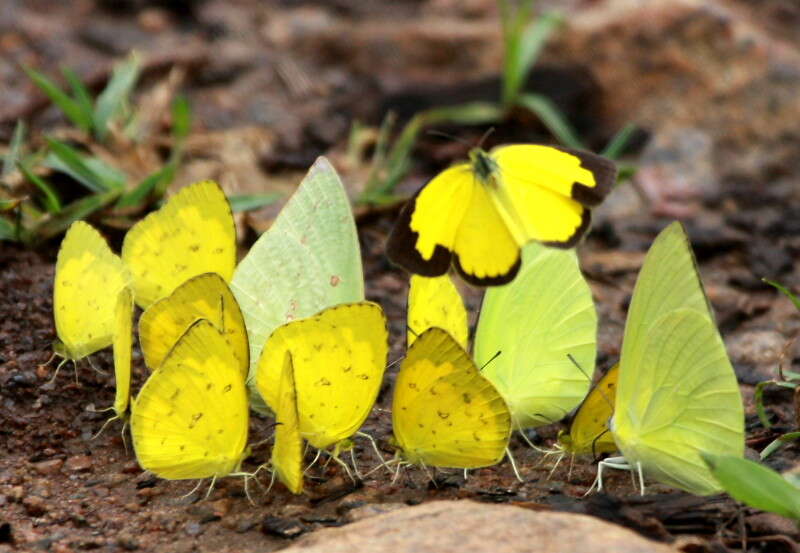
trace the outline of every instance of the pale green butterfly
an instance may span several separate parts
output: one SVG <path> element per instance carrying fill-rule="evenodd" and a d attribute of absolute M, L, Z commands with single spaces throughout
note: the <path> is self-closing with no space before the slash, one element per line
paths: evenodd
<path fill-rule="evenodd" d="M 674 222 L 660 233 L 648 252 L 634 290 L 624 335 L 614 413 L 609 427 L 623 456 L 600 461 L 596 484 L 601 490 L 603 467 L 638 470 L 641 489 L 644 494 L 644 476 L 691 493 L 703 495 L 719 492 L 721 488 L 702 458 L 702 454 L 742 456 L 744 451 L 744 420 L 742 400 L 736 377 L 715 324 L 713 315 L 702 285 L 686 233 L 680 223 Z"/>
<path fill-rule="evenodd" d="M 247 327 L 250 347 L 250 376 L 248 380 L 253 408 L 262 412 L 268 411 L 255 386 L 253 377 L 266 339 L 278 326 L 293 320 L 308 317 L 324 309 L 338 304 L 364 301 L 364 283 L 358 238 L 349 200 L 338 175 L 326 158 L 319 157 L 269 229 L 262 234 L 236 269 L 231 288 L 239 304 Z"/>
<path fill-rule="evenodd" d="M 590 289 L 579 268 L 575 251 L 549 248 L 533 242 L 523 248 L 523 264 L 516 278 L 509 284 L 489 289 L 484 297 L 474 343 L 474 354 L 477 365 L 482 368 L 482 374 L 492 382 L 507 402 L 512 416 L 512 427 L 516 430 L 549 424 L 561 419 L 581 402 L 588 392 L 595 366 L 597 326 L 597 317 Z"/>

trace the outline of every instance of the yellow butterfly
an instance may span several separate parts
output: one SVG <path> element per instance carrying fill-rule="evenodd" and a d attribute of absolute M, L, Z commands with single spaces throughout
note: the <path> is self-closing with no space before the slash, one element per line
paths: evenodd
<path fill-rule="evenodd" d="M 286 351 L 281 375 L 276 415 L 275 441 L 271 456 L 271 463 L 274 473 L 283 484 L 294 494 L 300 494 L 303 490 L 303 440 L 299 427 L 299 418 L 297 406 L 297 396 L 294 378 L 294 371 L 291 352 Z"/>
<path fill-rule="evenodd" d="M 410 347 L 397 377 L 392 407 L 392 417 L 395 440 L 404 461 L 411 464 L 468 469 L 489 466 L 497 463 L 504 457 L 511 431 L 511 417 L 506 403 L 491 383 L 483 377 L 464 349 L 444 329 L 430 328 L 421 334 Z"/>
<path fill-rule="evenodd" d="M 462 298 L 449 275 L 445 274 L 439 277 L 430 278 L 416 275 L 412 275 L 410 280 L 407 304 L 407 345 L 411 345 L 419 334 L 432 327 L 437 327 L 448 331 L 464 350 L 468 348 L 468 316 Z"/>
<path fill-rule="evenodd" d="M 290 352 L 294 369 L 300 434 L 315 448 L 325 449 L 349 438 L 359 429 L 370 412 L 380 389 L 388 353 L 388 333 L 386 319 L 380 306 L 369 301 L 330 307 L 311 317 L 290 322 L 279 327 L 268 338 L 259 360 L 256 372 L 256 387 L 267 405 L 276 414 L 280 403 L 279 389 L 286 351 Z"/>
<path fill-rule="evenodd" d="M 611 190 L 616 180 L 616 168 L 612 162 L 594 154 L 566 148 L 537 145 L 519 144 L 496 147 L 488 153 L 476 147 L 469 153 L 469 162 L 452 166 L 435 177 L 408 202 L 390 236 L 386 252 L 392 261 L 413 273 L 425 276 L 443 275 L 452 263 L 466 281 L 479 286 L 504 284 L 512 281 L 520 266 L 520 247 L 533 240 L 552 246 L 566 248 L 575 246 L 590 226 L 590 208 L 598 205 Z"/>
<path fill-rule="evenodd" d="M 236 233 L 231 208 L 220 186 L 212 181 L 202 181 L 183 188 L 165 203 L 161 209 L 150 214 L 131 228 L 125 237 L 122 250 L 122 258 L 132 273 L 136 304 L 145 309 L 158 300 L 168 295 L 178 286 L 193 276 L 209 272 L 216 272 L 227 282 L 231 281 L 236 261 Z"/>
<path fill-rule="evenodd" d="M 65 359 L 61 364 L 68 360 L 77 361 L 112 344 L 117 328 L 116 308 L 119 294 L 130 283 L 130 275 L 119 257 L 113 253 L 104 239 L 95 229 L 85 222 L 77 221 L 70 226 L 60 247 L 56 264 L 53 301 L 55 323 L 58 339 L 54 347 L 55 352 Z"/>
<path fill-rule="evenodd" d="M 609 429 L 609 422 L 614 412 L 614 406 L 616 395 L 616 389 L 619 373 L 619 364 L 615 364 L 603 376 L 591 390 L 579 407 L 572 419 L 568 432 L 561 431 L 558 436 L 558 445 L 563 451 L 575 455 L 590 454 L 597 456 L 603 453 L 613 453 L 619 450 Z"/>
<path fill-rule="evenodd" d="M 164 479 L 195 479 L 223 477 L 239 471 L 240 464 L 249 454 L 246 444 L 248 433 L 248 403 L 244 377 L 240 363 L 229 344 L 209 321 L 199 320 L 193 324 L 175 345 L 159 367 L 151 374 L 132 406 L 131 429 L 136 456 L 141 467 Z"/>
<path fill-rule="evenodd" d="M 199 319 L 205 319 L 212 323 L 226 338 L 245 375 L 249 366 L 249 345 L 243 317 L 237 301 L 223 278 L 215 273 L 207 273 L 189 279 L 178 287 L 167 297 L 160 299 L 145 310 L 139 321 L 139 338 L 146 365 L 152 369 L 159 367 L 164 358 L 186 329 Z"/>

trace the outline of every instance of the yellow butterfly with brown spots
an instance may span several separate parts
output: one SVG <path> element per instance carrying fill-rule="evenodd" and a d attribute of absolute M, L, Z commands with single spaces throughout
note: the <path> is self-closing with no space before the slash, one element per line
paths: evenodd
<path fill-rule="evenodd" d="M 136 457 L 141 467 L 165 479 L 196 479 L 224 477 L 236 472 L 249 453 L 246 447 L 248 432 L 248 397 L 242 368 L 230 345 L 211 323 L 200 319 L 192 325 L 175 345 L 159 367 L 148 378 L 132 405 L 131 430 Z"/>
<path fill-rule="evenodd" d="M 404 462 L 426 466 L 472 469 L 497 464 L 505 454 L 511 431 L 511 416 L 505 401 L 489 380 L 483 377 L 467 353 L 445 330 L 434 327 L 423 332 L 410 346 L 397 377 L 392 407 L 392 418 L 395 441 Z"/>
<path fill-rule="evenodd" d="M 323 450 L 340 444 L 351 437 L 361 427 L 371 410 L 380 389 L 388 355 L 388 334 L 386 318 L 380 305 L 370 302 L 359 302 L 330 307 L 311 317 L 290 322 L 279 327 L 268 338 L 260 356 L 256 372 L 256 387 L 268 407 L 276 414 L 281 401 L 280 384 L 287 350 L 291 355 L 294 372 L 300 433 L 313 447 Z"/>
<path fill-rule="evenodd" d="M 183 188 L 166 202 L 159 210 L 150 214 L 132 227 L 125 237 L 122 249 L 122 259 L 132 273 L 136 304 L 145 309 L 158 300 L 169 295 L 175 288 L 190 278 L 204 273 L 213 272 L 219 274 L 227 283 L 231 280 L 236 262 L 236 233 L 231 208 L 222 189 L 213 181 L 202 181 Z"/>
<path fill-rule="evenodd" d="M 427 276 L 443 275 L 452 263 L 466 281 L 477 286 L 501 285 L 512 281 L 520 267 L 520 248 L 532 240 L 550 246 L 569 248 L 575 246 L 589 228 L 592 208 L 601 203 L 616 182 L 616 168 L 612 162 L 598 155 L 568 148 L 523 144 L 498 146 L 489 152 L 476 147 L 470 151 L 468 162 L 455 165 L 440 173 L 426 185 L 406 204 L 389 238 L 386 253 L 392 261 L 412 273 Z"/>
<path fill-rule="evenodd" d="M 299 427 L 299 419 L 294 372 L 291 353 L 286 350 L 278 391 L 278 401 L 275 418 L 276 425 L 275 432 L 275 440 L 271 456 L 271 463 L 274 475 L 294 494 L 300 494 L 303 490 L 303 440 Z"/>

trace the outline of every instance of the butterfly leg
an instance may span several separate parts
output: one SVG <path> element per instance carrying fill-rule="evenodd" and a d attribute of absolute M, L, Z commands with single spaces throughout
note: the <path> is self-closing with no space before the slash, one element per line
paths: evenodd
<path fill-rule="evenodd" d="M 187 493 L 181 496 L 180 495 L 180 499 L 184 499 L 192 495 L 199 489 L 202 484 L 203 480 L 201 479 L 200 479 L 195 487 Z"/>
<path fill-rule="evenodd" d="M 52 384 L 56 379 L 59 372 L 63 365 L 67 363 L 70 360 L 67 358 L 63 358 L 58 364 L 53 375 L 47 384 Z M 76 385 L 77 383 L 77 366 L 75 371 Z M 74 360 L 73 362 L 74 366 L 75 364 Z"/>
<path fill-rule="evenodd" d="M 338 464 L 343 468 L 347 475 L 353 482 L 354 484 L 357 483 L 357 480 L 350 468 L 349 465 L 338 457 L 338 455 L 331 455 L 329 459 L 326 464 L 331 460 L 335 461 Z"/>
<path fill-rule="evenodd" d="M 509 460 L 512 467 L 514 473 L 518 481 L 523 482 L 524 481 L 519 472 L 514 458 L 511 452 L 510 448 L 506 447 L 506 454 Z"/>
<path fill-rule="evenodd" d="M 320 457 L 322 452 L 321 450 L 317 450 L 317 454 L 316 455 L 312 461 L 306 468 L 303 473 L 306 474 L 316 463 Z"/>
<path fill-rule="evenodd" d="M 92 361 L 90 356 L 86 356 L 86 360 L 90 367 L 96 372 L 101 375 L 108 375 L 108 373 L 107 372 L 100 369 L 94 365 Z M 76 384 L 77 382 L 77 366 L 76 368 Z"/>
<path fill-rule="evenodd" d="M 211 480 L 211 482 L 208 489 L 204 499 L 208 499 L 208 498 L 211 494 L 215 486 L 216 481 L 217 477 L 218 476 L 214 475 Z"/>
<path fill-rule="evenodd" d="M 570 460 L 569 467 L 567 481 L 571 483 L 571 477 L 574 466 L 575 453 L 574 455 L 574 453 L 570 456 Z"/>
<path fill-rule="evenodd" d="M 467 482 L 468 478 L 468 469 L 464 468 L 463 474 L 465 483 Z"/>
<path fill-rule="evenodd" d="M 637 462 L 636 464 L 639 478 L 639 482 L 640 486 L 641 494 L 643 497 L 645 494 L 645 487 L 644 483 L 642 467 L 640 462 Z"/>
<path fill-rule="evenodd" d="M 548 450 L 539 447 L 534 444 L 527 436 L 523 429 L 519 428 L 518 431 L 519 434 L 527 444 L 531 448 L 536 451 L 543 454 L 548 452 Z"/>
<path fill-rule="evenodd" d="M 365 438 L 369 440 L 376 455 L 379 460 L 381 466 L 383 466 L 390 473 L 392 472 L 386 463 L 378 448 L 375 439 L 371 435 L 361 432 L 357 432 L 356 435 Z"/>
<path fill-rule="evenodd" d="M 619 456 L 617 457 L 610 457 L 598 463 L 598 472 L 595 481 L 585 495 L 588 495 L 597 485 L 597 491 L 602 492 L 602 470 L 606 467 L 621 470 L 632 470 L 632 467 L 623 456 Z"/>
<path fill-rule="evenodd" d="M 552 468 L 549 472 L 547 478 L 549 480 L 560 464 L 563 459 L 565 455 L 565 453 L 564 452 L 560 452 L 557 459 Z M 545 455 L 555 454 L 555 452 L 549 452 Z"/>
<path fill-rule="evenodd" d="M 109 418 L 101 427 L 96 434 L 91 437 L 91 440 L 93 440 L 100 436 L 102 433 L 110 423 L 116 420 L 120 419 L 119 415 Z M 124 425 L 123 427 L 123 433 L 124 431 Z M 124 442 L 124 436 L 123 438 L 123 444 Z M 127 451 L 127 446 L 126 448 L 126 453 Z"/>

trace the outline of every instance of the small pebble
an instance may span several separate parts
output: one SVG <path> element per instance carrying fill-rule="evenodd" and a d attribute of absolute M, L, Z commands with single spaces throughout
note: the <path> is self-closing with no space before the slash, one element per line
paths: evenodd
<path fill-rule="evenodd" d="M 264 534 L 290 539 L 295 538 L 305 532 L 305 528 L 301 523 L 296 520 L 290 519 L 286 519 L 273 516 L 267 516 L 262 520 L 261 529 Z"/>
<path fill-rule="evenodd" d="M 31 495 L 26 497 L 21 501 L 28 515 L 34 517 L 39 517 L 43 515 L 47 512 L 47 504 L 46 500 L 37 496 Z"/>
<path fill-rule="evenodd" d="M 52 459 L 32 464 L 35 471 L 42 475 L 51 475 L 55 474 L 59 472 L 64 463 L 63 459 Z"/>
<path fill-rule="evenodd" d="M 66 470 L 73 472 L 83 472 L 91 470 L 92 466 L 92 461 L 91 457 L 84 455 L 79 455 L 68 458 L 64 466 Z"/>

